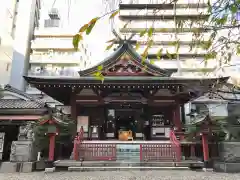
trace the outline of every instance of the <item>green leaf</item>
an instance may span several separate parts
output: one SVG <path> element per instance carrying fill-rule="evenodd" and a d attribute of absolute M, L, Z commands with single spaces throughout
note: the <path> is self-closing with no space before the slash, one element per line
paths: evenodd
<path fill-rule="evenodd" d="M 114 43 L 112 43 L 106 47 L 106 50 L 109 50 L 113 47 Z"/>
<path fill-rule="evenodd" d="M 88 24 L 90 25 L 93 24 L 97 22 L 98 19 L 99 21 L 99 17 L 96 17 L 92 19 L 91 20 Z"/>
<path fill-rule="evenodd" d="M 80 41 L 83 39 L 81 35 L 79 34 L 75 34 L 77 35 L 74 35 L 72 42 L 73 45 L 76 50 L 78 50 L 78 46 Z"/>
<path fill-rule="evenodd" d="M 101 72 L 98 71 L 98 72 L 93 73 L 93 76 L 98 77 L 102 75 Z"/>
<path fill-rule="evenodd" d="M 152 59 L 150 60 L 150 64 L 154 64 L 155 61 Z"/>
<path fill-rule="evenodd" d="M 172 56 L 168 51 L 167 49 L 166 54 L 169 59 L 172 59 Z"/>
<path fill-rule="evenodd" d="M 140 42 L 137 42 L 136 45 L 135 49 L 138 50 L 140 47 Z"/>
<path fill-rule="evenodd" d="M 148 33 L 148 37 L 152 37 L 154 28 L 152 26 L 150 29 L 149 27 Z"/>
<path fill-rule="evenodd" d="M 89 25 L 86 30 L 86 34 L 89 35 L 91 32 L 96 23 L 99 18 L 100 17 L 95 17 L 97 18 L 93 18 L 89 23 Z"/>
<path fill-rule="evenodd" d="M 204 60 L 207 61 L 207 60 L 216 58 L 217 54 L 214 50 L 213 52 L 209 52 L 209 53 L 204 55 Z"/>
<path fill-rule="evenodd" d="M 149 47 L 147 46 L 144 51 L 142 55 L 143 58 L 144 56 L 145 60 L 148 54 L 148 51 Z"/>
<path fill-rule="evenodd" d="M 238 7 L 234 4 L 233 4 L 230 9 L 233 14 L 237 13 L 238 9 Z"/>
<path fill-rule="evenodd" d="M 227 21 L 228 15 L 225 15 L 225 16 L 219 19 L 214 20 L 216 21 L 216 24 L 220 25 L 224 25 Z"/>
<path fill-rule="evenodd" d="M 156 56 L 157 54 L 157 59 L 159 59 L 160 61 L 163 49 L 161 48 L 160 48 L 157 53 Z"/>
<path fill-rule="evenodd" d="M 86 33 L 88 36 L 90 34 L 92 30 L 95 25 L 95 23 L 92 24 L 87 28 Z"/>
<path fill-rule="evenodd" d="M 97 72 L 92 75 L 98 80 L 102 81 L 102 84 L 104 80 L 104 76 L 100 73 L 102 72 Z"/>
<path fill-rule="evenodd" d="M 111 19 L 115 17 L 119 12 L 119 10 L 118 10 L 114 12 L 110 15 L 109 19 Z"/>
<path fill-rule="evenodd" d="M 126 28 L 128 24 L 127 22 L 123 27 L 124 28 Z"/>
<path fill-rule="evenodd" d="M 87 27 L 88 29 L 89 24 L 86 24 L 82 26 L 79 31 L 80 33 L 86 31 Z"/>
<path fill-rule="evenodd" d="M 212 42 L 213 41 L 209 40 L 205 42 L 201 42 L 200 46 L 201 46 L 202 49 L 207 50 L 212 46 Z"/>
<path fill-rule="evenodd" d="M 237 48 L 237 55 L 240 55 L 240 45 L 238 45 Z"/>
<path fill-rule="evenodd" d="M 144 30 L 140 32 L 140 37 L 142 37 L 146 34 L 147 30 L 148 29 L 144 29 Z"/>
<path fill-rule="evenodd" d="M 101 65 L 96 68 L 100 71 L 103 69 L 103 66 Z"/>
<path fill-rule="evenodd" d="M 148 41 L 148 45 L 147 45 L 149 49 L 153 44 L 154 42 L 152 39 Z"/>

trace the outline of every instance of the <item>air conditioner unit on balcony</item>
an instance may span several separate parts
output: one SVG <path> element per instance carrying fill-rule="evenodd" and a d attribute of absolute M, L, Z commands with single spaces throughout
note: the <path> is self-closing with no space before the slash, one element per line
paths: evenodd
<path fill-rule="evenodd" d="M 60 13 L 59 15 L 58 9 L 54 8 L 52 8 L 49 12 L 48 14 L 51 19 L 56 19 L 60 20 Z"/>

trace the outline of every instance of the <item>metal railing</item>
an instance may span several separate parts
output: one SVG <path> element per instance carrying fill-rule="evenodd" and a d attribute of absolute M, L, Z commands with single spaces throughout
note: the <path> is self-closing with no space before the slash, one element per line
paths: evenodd
<path fill-rule="evenodd" d="M 56 77 L 54 76 L 59 77 L 79 77 L 78 71 L 69 71 L 65 70 L 67 71 L 62 70 L 58 71 L 50 70 L 43 70 L 45 71 L 38 70 L 40 71 L 29 70 L 28 73 L 29 76 L 52 76 Z"/>

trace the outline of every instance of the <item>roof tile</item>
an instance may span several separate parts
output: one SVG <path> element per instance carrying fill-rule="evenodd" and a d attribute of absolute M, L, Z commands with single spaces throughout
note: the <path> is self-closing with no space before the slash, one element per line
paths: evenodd
<path fill-rule="evenodd" d="M 0 109 L 34 109 L 43 108 L 43 106 L 39 103 L 35 101 L 27 101 L 19 99 L 1 99 L 0 102 Z"/>

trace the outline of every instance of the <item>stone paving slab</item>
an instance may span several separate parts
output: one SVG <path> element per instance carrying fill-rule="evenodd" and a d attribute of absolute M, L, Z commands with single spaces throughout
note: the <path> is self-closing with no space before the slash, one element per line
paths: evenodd
<path fill-rule="evenodd" d="M 169 170 L 161 170 L 157 171 L 106 171 L 84 172 L 57 172 L 50 174 L 45 174 L 44 172 L 24 173 L 0 173 L 0 180 L 236 180 L 240 179 L 240 173 L 238 174 L 214 173 L 216 172 L 198 172 L 186 170 L 177 171 L 177 170 L 173 171 Z"/>

